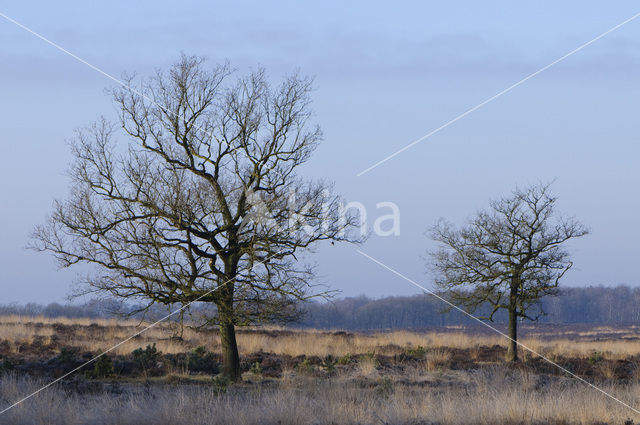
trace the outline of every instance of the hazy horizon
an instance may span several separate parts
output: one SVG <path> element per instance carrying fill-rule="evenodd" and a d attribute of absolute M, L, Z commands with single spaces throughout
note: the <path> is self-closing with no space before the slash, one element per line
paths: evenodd
<path fill-rule="evenodd" d="M 401 211 L 401 234 L 396 237 L 372 237 L 361 249 L 422 284 L 432 285 L 421 256 L 433 245 L 423 232 L 441 216 L 457 224 L 518 185 L 556 179 L 553 188 L 560 212 L 576 216 L 590 228 L 592 234 L 569 244 L 575 265 L 564 281 L 565 286 L 605 285 L 638 287 L 634 250 L 640 231 L 635 224 L 640 201 L 633 193 L 640 176 L 636 163 L 640 152 L 635 114 L 640 103 L 640 20 L 633 21 L 361 177 L 357 173 L 637 13 L 635 3 L 624 1 L 602 8 L 597 2 L 514 4 L 507 2 L 424 5 L 403 3 L 390 10 L 387 5 L 367 3 L 283 4 L 279 7 L 256 2 L 240 5 L 203 6 L 191 1 L 178 8 L 167 2 L 95 5 L 84 2 L 39 5 L 8 4 L 0 11 L 117 78 L 125 71 L 147 76 L 156 68 L 166 68 L 183 53 L 208 56 L 211 65 L 228 60 L 241 74 L 262 65 L 274 82 L 296 70 L 315 77 L 314 109 L 316 122 L 323 128 L 324 140 L 304 170 L 308 176 L 333 180 L 338 193 L 367 206 L 370 225 L 377 216 L 376 202 L 394 201 Z M 58 271 L 50 254 L 25 250 L 32 227 L 46 220 L 54 198 L 65 198 L 70 184 L 65 173 L 71 157 L 67 143 L 74 131 L 103 115 L 114 120 L 116 112 L 104 90 L 114 83 L 0 16 L 2 51 L 0 110 L 5 122 L 0 155 L 2 241 L 0 245 L 1 284 L 4 290 L 3 302 L 64 302 L 76 269 Z M 372 298 L 416 294 L 418 290 L 359 255 L 351 245 L 322 246 L 316 255 L 321 282 L 342 291 L 341 297 L 364 294 Z"/>

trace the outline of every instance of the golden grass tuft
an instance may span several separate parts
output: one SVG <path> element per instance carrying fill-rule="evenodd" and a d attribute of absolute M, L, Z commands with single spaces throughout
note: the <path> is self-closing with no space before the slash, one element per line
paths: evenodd
<path fill-rule="evenodd" d="M 439 370 L 447 369 L 450 364 L 452 355 L 448 350 L 444 349 L 437 349 L 426 352 L 426 357 L 424 361 L 426 370 L 430 372 L 434 371 Z"/>

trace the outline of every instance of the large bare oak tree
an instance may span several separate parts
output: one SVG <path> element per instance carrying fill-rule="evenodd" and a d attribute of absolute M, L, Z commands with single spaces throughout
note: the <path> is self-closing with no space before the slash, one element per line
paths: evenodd
<path fill-rule="evenodd" d="M 215 303 L 223 350 L 224 374 L 235 381 L 240 375 L 235 326 L 280 316 L 294 302 L 322 293 L 314 290 L 312 266 L 299 257 L 321 240 L 356 241 L 357 218 L 341 214 L 341 199 L 331 193 L 329 184 L 302 179 L 295 171 L 308 160 L 321 138 L 320 128 L 311 124 L 310 96 L 311 80 L 293 75 L 273 89 L 261 70 L 237 79 L 226 65 L 207 68 L 202 58 L 184 56 L 166 72 L 158 71 L 152 79 L 128 79 L 131 88 L 116 88 L 112 93 L 120 118 L 119 126 L 102 119 L 78 133 L 72 143 L 74 160 L 70 173 L 73 184 L 69 199 L 57 202 L 47 223 L 34 229 L 34 248 L 52 252 L 64 268 L 83 262 L 99 266 L 87 279 L 83 288 L 119 297 L 169 305 L 198 301 Z"/>
<path fill-rule="evenodd" d="M 519 318 L 537 320 L 543 313 L 538 302 L 542 296 L 556 294 L 560 280 L 572 266 L 569 253 L 564 246 L 567 241 L 587 234 L 587 229 L 575 219 L 562 217 L 555 214 L 556 197 L 550 195 L 550 184 L 538 184 L 515 190 L 510 196 L 490 202 L 490 210 L 480 212 L 459 229 L 442 220 L 430 230 L 432 238 L 440 244 L 439 248 L 431 254 L 431 266 L 435 273 L 435 283 L 448 294 L 451 302 L 471 312 L 481 307 L 490 306 L 490 313 L 483 318 L 492 320 L 498 311 L 505 309 L 508 313 L 510 343 L 507 358 L 511 361 L 517 361 L 517 323 Z"/>

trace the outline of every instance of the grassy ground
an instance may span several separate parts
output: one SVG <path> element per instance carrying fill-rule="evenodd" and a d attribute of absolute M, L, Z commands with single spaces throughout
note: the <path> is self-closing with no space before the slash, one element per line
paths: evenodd
<path fill-rule="evenodd" d="M 639 415 L 532 354 L 523 352 L 523 361 L 514 366 L 503 362 L 507 346 L 501 338 L 477 329 L 450 328 L 420 332 L 396 332 L 362 333 L 305 331 L 276 328 L 247 329 L 238 334 L 244 381 L 231 386 L 217 375 L 220 359 L 218 333 L 185 329 L 180 338 L 169 325 L 161 325 L 120 347 L 98 366 L 93 365 L 42 392 L 0 416 L 0 424 L 328 424 L 623 424 L 640 423 Z M 0 404 L 5 407 L 135 332 L 141 325 L 137 322 L 1 317 L 0 322 Z M 628 404 L 640 407 L 640 344 L 637 327 L 592 327 L 524 326 L 522 342 Z"/>

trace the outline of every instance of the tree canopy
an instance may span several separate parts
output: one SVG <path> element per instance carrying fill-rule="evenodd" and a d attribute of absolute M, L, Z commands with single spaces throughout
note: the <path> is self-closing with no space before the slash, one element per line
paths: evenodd
<path fill-rule="evenodd" d="M 492 320 L 498 310 L 505 309 L 509 312 L 510 332 L 510 358 L 516 361 L 517 320 L 521 318 L 536 320 L 542 313 L 539 301 L 543 296 L 555 294 L 560 281 L 573 264 L 565 244 L 568 240 L 586 235 L 588 230 L 575 219 L 560 216 L 555 213 L 556 198 L 550 193 L 550 184 L 538 184 L 514 190 L 512 195 L 491 201 L 489 210 L 480 211 L 464 225 L 458 228 L 441 219 L 430 231 L 431 237 L 439 243 L 439 248 L 431 253 L 430 267 L 435 273 L 435 283 L 440 289 L 445 290 L 453 303 L 471 312 L 483 305 L 490 305 L 490 312 L 485 318 Z"/>
<path fill-rule="evenodd" d="M 84 281 L 84 288 L 118 297 L 147 300 L 147 306 L 198 301 L 215 303 L 225 351 L 225 373 L 236 380 L 240 373 L 233 326 L 289 314 L 296 301 L 323 294 L 312 290 L 313 264 L 299 258 L 321 240 L 358 241 L 356 218 L 341 213 L 341 199 L 333 194 L 329 183 L 301 178 L 296 170 L 309 159 L 323 134 L 312 122 L 311 100 L 312 80 L 293 74 L 275 88 L 270 85 L 263 69 L 235 79 L 228 64 L 207 68 L 202 58 L 184 56 L 166 72 L 159 71 L 150 79 L 127 78 L 127 85 L 111 92 L 120 117 L 118 125 L 102 119 L 79 131 L 72 142 L 71 192 L 67 200 L 57 201 L 48 222 L 34 230 L 35 248 L 52 252 L 64 268 L 81 262 L 99 266 Z"/>

